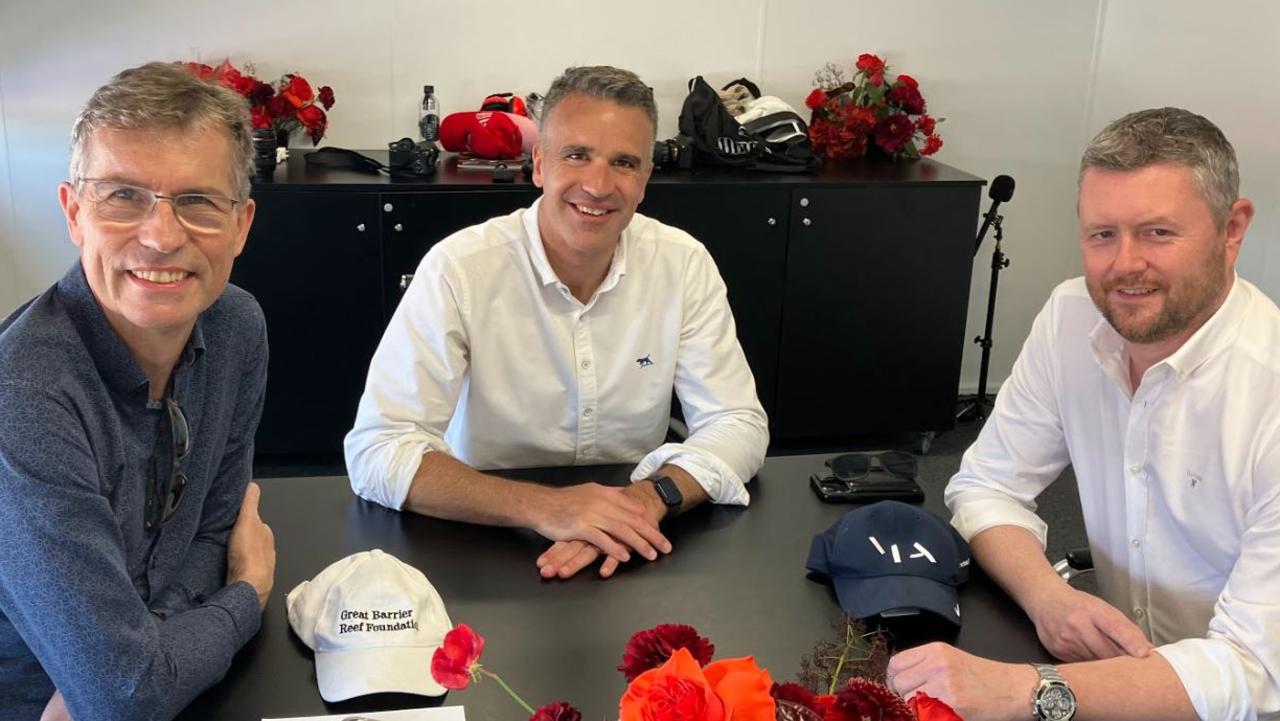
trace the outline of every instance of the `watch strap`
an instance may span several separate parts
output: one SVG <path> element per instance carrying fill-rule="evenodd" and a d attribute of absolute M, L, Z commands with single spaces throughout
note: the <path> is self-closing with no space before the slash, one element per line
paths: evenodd
<path fill-rule="evenodd" d="M 648 479 L 653 484 L 658 495 L 666 507 L 666 513 L 665 518 L 669 517 L 683 506 L 683 495 L 674 480 L 667 476 L 656 476 Z"/>

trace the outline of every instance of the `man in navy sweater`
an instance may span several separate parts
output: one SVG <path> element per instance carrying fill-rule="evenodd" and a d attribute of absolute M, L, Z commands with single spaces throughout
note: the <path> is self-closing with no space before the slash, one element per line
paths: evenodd
<path fill-rule="evenodd" d="M 262 312 L 250 294 L 227 284 L 233 260 L 242 250 L 255 210 L 248 194 L 252 152 L 249 110 L 239 94 L 190 75 L 181 65 L 153 63 L 122 72 L 95 93 L 78 117 L 72 133 L 71 178 L 57 190 L 72 241 L 80 248 L 80 258 L 59 282 L 0 322 L 0 717 L 9 721 L 72 718 L 76 721 L 169 719 L 226 672 L 236 651 L 257 632 L 273 581 L 275 557 L 273 534 L 258 516 L 258 487 L 250 482 L 253 442 L 266 384 L 267 348 Z"/>

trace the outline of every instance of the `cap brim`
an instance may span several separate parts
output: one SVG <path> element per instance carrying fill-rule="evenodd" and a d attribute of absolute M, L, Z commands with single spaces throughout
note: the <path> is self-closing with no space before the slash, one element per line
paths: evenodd
<path fill-rule="evenodd" d="M 432 679 L 430 671 L 432 655 L 438 646 L 389 647 L 320 652 L 315 655 L 317 682 L 322 697 L 325 701 L 336 702 L 374 693 L 404 693 L 438 697 L 448 691 Z"/>
<path fill-rule="evenodd" d="M 898 575 L 867 578 L 833 578 L 833 584 L 839 604 L 853 618 L 865 618 L 877 615 L 889 610 L 908 608 L 930 612 L 958 626 L 962 623 L 958 610 L 958 593 L 954 587 L 930 579 L 917 576 Z"/>

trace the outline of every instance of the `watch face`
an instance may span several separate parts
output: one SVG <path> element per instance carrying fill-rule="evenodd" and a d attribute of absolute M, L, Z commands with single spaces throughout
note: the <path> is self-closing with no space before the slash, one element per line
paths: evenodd
<path fill-rule="evenodd" d="M 1038 703 L 1042 718 L 1054 721 L 1065 721 L 1073 716 L 1076 709 L 1076 701 L 1073 693 L 1067 687 L 1060 685 L 1051 685 L 1039 694 Z"/>

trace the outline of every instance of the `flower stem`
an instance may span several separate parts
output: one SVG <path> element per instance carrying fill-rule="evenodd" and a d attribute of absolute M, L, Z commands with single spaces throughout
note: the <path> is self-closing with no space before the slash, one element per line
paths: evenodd
<path fill-rule="evenodd" d="M 497 674 L 485 669 L 479 669 L 479 673 L 489 677 L 496 681 L 509 695 L 514 700 L 531 716 L 535 715 L 535 710 L 526 702 L 509 686 Z"/>

